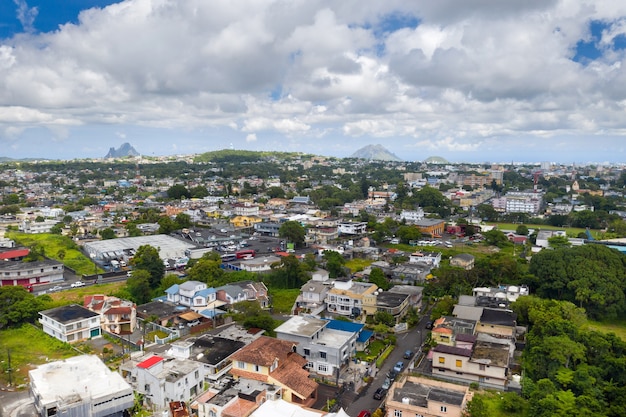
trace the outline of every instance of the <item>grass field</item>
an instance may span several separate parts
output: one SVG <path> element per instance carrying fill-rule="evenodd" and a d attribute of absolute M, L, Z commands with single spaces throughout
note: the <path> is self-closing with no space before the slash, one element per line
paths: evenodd
<path fill-rule="evenodd" d="M 616 320 L 612 321 L 602 322 L 593 321 L 589 320 L 587 324 L 589 329 L 598 331 L 604 333 L 615 333 L 618 337 L 624 341 L 626 341 L 626 323 L 622 320 Z"/>
<path fill-rule="evenodd" d="M 30 325 L 24 325 L 19 328 L 0 331 L 0 368 L 2 371 L 0 374 L 0 385 L 7 385 L 9 381 L 8 364 L 8 353 L 10 350 L 13 385 L 18 387 L 28 382 L 28 371 L 32 369 L 36 366 L 50 361 L 64 359 L 78 354 L 67 344 L 59 341 Z"/>
<path fill-rule="evenodd" d="M 373 263 L 373 260 L 354 258 L 355 259 L 348 260 L 345 264 L 346 267 L 349 268 L 352 273 L 354 273 L 362 271 L 367 267 Z"/>
<path fill-rule="evenodd" d="M 273 308 L 275 313 L 290 313 L 296 299 L 300 292 L 300 289 L 270 289 L 269 292 L 272 298 L 272 302 Z"/>
<path fill-rule="evenodd" d="M 78 303 L 82 305 L 84 296 L 99 294 L 110 295 L 114 294 L 127 284 L 124 282 L 115 282 L 113 283 L 100 284 L 77 288 L 54 293 L 48 294 L 53 300 L 58 302 L 59 305 L 73 303 Z"/>
<path fill-rule="evenodd" d="M 528 229 L 555 230 L 565 230 L 568 237 L 576 237 L 580 233 L 585 233 L 586 229 L 583 228 L 559 227 L 547 225 L 542 225 L 524 224 Z M 486 223 L 490 226 L 496 226 L 500 230 L 511 230 L 515 231 L 520 224 L 508 223 Z M 592 236 L 596 239 L 600 239 L 604 237 L 604 233 L 599 230 L 590 230 Z"/>
<path fill-rule="evenodd" d="M 12 232 L 7 234 L 8 237 L 14 240 L 20 245 L 28 247 L 39 245 L 43 248 L 47 257 L 57 260 L 76 271 L 80 275 L 90 275 L 94 273 L 94 265 L 92 261 L 82 253 L 70 237 L 52 234 L 28 234 Z M 97 272 L 103 272 L 99 268 Z"/>

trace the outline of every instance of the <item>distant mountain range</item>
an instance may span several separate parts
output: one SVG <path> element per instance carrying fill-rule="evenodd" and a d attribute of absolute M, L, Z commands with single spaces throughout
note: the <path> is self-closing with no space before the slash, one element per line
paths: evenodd
<path fill-rule="evenodd" d="M 105 159 L 110 158 L 118 158 L 130 156 L 139 156 L 140 154 L 135 150 L 133 146 L 128 143 L 124 143 L 117 149 L 110 147 L 109 151 L 105 157 Z"/>
<path fill-rule="evenodd" d="M 366 159 L 372 160 L 395 161 L 402 161 L 402 159 L 398 157 L 379 144 L 375 145 L 368 145 L 358 150 L 349 157 L 353 158 Z"/>

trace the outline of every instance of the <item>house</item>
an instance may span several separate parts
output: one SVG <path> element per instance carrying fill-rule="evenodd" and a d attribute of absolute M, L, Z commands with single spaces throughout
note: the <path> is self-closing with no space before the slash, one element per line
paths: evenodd
<path fill-rule="evenodd" d="M 100 315 L 76 304 L 63 306 L 39 312 L 40 317 L 39 321 L 42 326 L 45 333 L 55 338 L 64 342 L 73 343 L 101 336 L 100 319 Z"/>
<path fill-rule="evenodd" d="M 243 301 L 247 301 L 247 296 L 244 290 L 240 287 L 236 285 L 231 284 L 227 284 L 216 288 L 217 294 L 217 299 L 226 303 L 230 305 Z"/>
<path fill-rule="evenodd" d="M 497 337 L 515 339 L 516 337 L 516 321 L 517 315 L 513 311 L 493 308 L 484 308 L 480 318 L 476 324 L 475 333 L 483 333 Z"/>
<path fill-rule="evenodd" d="M 332 376 L 346 365 L 356 352 L 356 342 L 358 335 L 358 331 L 337 330 L 336 328 L 328 327 L 330 321 L 313 317 L 293 316 L 274 330 L 278 339 L 296 343 L 295 351 L 309 361 L 306 365 L 310 371 L 321 375 Z"/>
<path fill-rule="evenodd" d="M 191 407 L 196 413 L 197 417 L 247 417 L 263 403 L 281 397 L 281 389 L 277 386 L 259 381 L 248 379 L 241 379 L 237 381 L 229 381 L 224 384 L 220 384 L 201 395 L 192 403 Z"/>
<path fill-rule="evenodd" d="M 500 285 L 497 287 L 477 287 L 473 289 L 473 296 L 476 297 L 476 304 L 487 307 L 488 306 L 494 306 L 506 307 L 511 303 L 517 300 L 521 296 L 529 295 L 529 289 L 527 286 L 507 285 Z"/>
<path fill-rule="evenodd" d="M 434 268 L 438 268 L 441 261 L 441 252 L 424 252 L 418 251 L 413 253 L 409 257 L 409 263 L 414 264 L 425 264 L 430 266 Z"/>
<path fill-rule="evenodd" d="M 258 205 L 255 215 L 238 215 L 230 219 L 231 225 L 236 228 L 244 228 L 251 227 L 255 224 L 261 222 L 262 220 L 258 215 Z"/>
<path fill-rule="evenodd" d="M 454 317 L 443 316 L 433 322 L 433 328 L 431 331 L 431 337 L 434 342 L 453 346 L 457 346 L 456 340 L 459 335 L 464 334 L 473 335 L 476 324 L 476 321 Z"/>
<path fill-rule="evenodd" d="M 242 259 L 239 264 L 239 266 L 242 270 L 250 272 L 263 272 L 270 271 L 272 264 L 279 262 L 280 260 L 279 256 L 269 255 L 263 255 L 265 256 L 260 256 L 250 259 Z"/>
<path fill-rule="evenodd" d="M 385 405 L 388 416 L 409 416 L 438 417 L 442 416 L 451 417 L 461 417 L 468 403 L 473 398 L 468 386 L 463 386 L 446 382 L 412 376 L 408 376 L 393 383 L 386 398 Z"/>
<path fill-rule="evenodd" d="M 421 207 L 416 210 L 407 210 L 403 209 L 400 214 L 400 221 L 404 220 L 408 223 L 413 223 L 419 221 L 423 219 L 425 215 L 424 211 Z"/>
<path fill-rule="evenodd" d="M 294 342 L 262 336 L 257 339 L 231 356 L 233 363 L 230 373 L 233 377 L 251 379 L 268 383 L 282 387 L 282 398 L 286 401 L 306 406 L 312 406 L 316 401 L 318 384 L 313 380 L 309 378 L 309 372 L 303 368 L 309 362 L 300 355 L 294 351 L 296 346 Z"/>
<path fill-rule="evenodd" d="M 164 301 L 153 301 L 148 303 L 137 306 L 137 316 L 145 321 L 153 321 L 158 324 L 165 327 L 182 322 L 179 318 L 181 314 L 192 311 L 187 307 Z"/>
<path fill-rule="evenodd" d="M 361 235 L 366 233 L 367 229 L 367 222 L 342 222 L 338 224 L 337 228 L 339 235 Z"/>
<path fill-rule="evenodd" d="M 231 363 L 230 356 L 246 345 L 245 342 L 206 334 L 198 337 L 172 343 L 170 348 L 167 353 L 171 356 L 181 359 L 188 359 L 196 361 L 203 365 L 203 373 L 206 379 L 214 382 L 227 373 L 231 367 Z"/>
<path fill-rule="evenodd" d="M 266 286 L 263 282 L 259 281 L 243 281 L 231 283 L 231 285 L 237 286 L 241 288 L 244 292 L 247 300 L 252 301 L 257 301 L 262 308 L 269 308 L 269 303 L 268 290 Z"/>
<path fill-rule="evenodd" d="M 505 389 L 509 375 L 509 364 L 515 347 L 513 342 L 495 338 L 485 335 L 478 335 L 476 342 L 470 349 L 439 344 L 432 349 L 432 374 L 437 377 L 455 381 L 461 381 L 466 383 L 477 382 L 482 385 L 494 388 Z"/>
<path fill-rule="evenodd" d="M 373 314 L 376 312 L 375 307 L 375 301 L 368 303 L 370 307 L 369 311 L 365 311 L 365 306 L 364 301 L 365 297 L 371 297 L 378 288 L 375 284 L 359 282 L 356 282 L 349 278 L 347 279 L 338 279 L 333 282 L 333 286 L 329 290 L 325 301 L 328 311 L 346 316 L 359 316 L 364 312 L 367 314 Z"/>
<path fill-rule="evenodd" d="M 410 306 L 409 300 L 410 298 L 408 294 L 404 293 L 383 291 L 382 290 L 374 293 L 375 297 L 375 305 L 376 311 L 382 311 L 391 314 L 398 324 L 402 320 L 407 313 Z"/>
<path fill-rule="evenodd" d="M 474 268 L 475 258 L 472 254 L 461 253 L 463 254 L 458 254 L 450 258 L 450 266 L 462 268 L 466 270 L 470 270 Z"/>
<path fill-rule="evenodd" d="M 331 286 L 330 282 L 324 281 L 318 281 L 314 279 L 311 279 L 301 287 L 300 292 L 295 303 L 295 307 L 302 310 L 309 310 L 314 316 L 318 311 L 320 312 L 325 309 L 325 300 Z"/>
<path fill-rule="evenodd" d="M 88 309 L 99 314 L 101 321 L 101 329 L 106 332 L 117 334 L 117 335 L 130 334 L 137 328 L 136 309 L 136 305 L 132 302 L 127 300 L 123 300 L 116 297 L 101 295 L 95 295 L 91 296 L 85 296 L 83 306 Z"/>
<path fill-rule="evenodd" d="M 40 365 L 29 371 L 30 391 L 38 417 L 44 417 L 60 415 L 90 417 L 122 417 L 125 410 L 131 408 L 135 402 L 132 388 L 117 372 L 113 372 L 96 355 L 81 355 L 68 358 L 64 360 L 51 362 Z"/>
<path fill-rule="evenodd" d="M 409 285 L 395 285 L 387 291 L 391 293 L 396 293 L 408 295 L 408 302 L 410 308 L 415 308 L 420 311 L 422 306 L 423 292 L 424 287 Z"/>
<path fill-rule="evenodd" d="M 195 361 L 169 358 L 153 354 L 149 354 L 136 358 L 132 358 L 120 367 L 121 374 L 131 385 L 136 392 L 143 395 L 148 406 L 166 410 L 170 401 L 188 401 L 204 391 L 204 382 L 203 365 Z"/>

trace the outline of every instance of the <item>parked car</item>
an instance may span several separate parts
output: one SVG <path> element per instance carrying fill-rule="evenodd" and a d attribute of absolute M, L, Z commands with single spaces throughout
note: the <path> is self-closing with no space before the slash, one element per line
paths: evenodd
<path fill-rule="evenodd" d="M 401 373 L 403 369 L 404 365 L 405 364 L 401 361 L 398 361 L 394 367 L 393 370 L 397 372 L 397 373 Z"/>
<path fill-rule="evenodd" d="M 200 324 L 200 321 L 196 319 L 197 320 L 194 320 L 188 323 L 189 328 L 190 327 L 193 327 Z"/>
<path fill-rule="evenodd" d="M 397 376 L 399 372 L 394 369 L 392 369 L 388 372 L 387 377 L 387 378 L 393 381 Z"/>
<path fill-rule="evenodd" d="M 77 281 L 71 284 L 72 289 L 73 288 L 76 288 L 85 286 L 85 283 L 82 281 Z"/>
<path fill-rule="evenodd" d="M 58 285 L 56 286 L 55 286 L 49 289 L 49 292 L 57 292 L 63 290 L 63 287 L 62 287 Z"/>
<path fill-rule="evenodd" d="M 433 323 L 432 321 L 428 321 L 426 325 L 426 329 L 433 329 Z"/>
<path fill-rule="evenodd" d="M 405 350 L 404 356 L 403 354 L 404 359 L 411 359 L 413 355 L 413 352 L 411 350 L 407 350 L 406 352 Z"/>
<path fill-rule="evenodd" d="M 371 413 L 370 412 L 366 410 L 362 410 L 358 415 L 357 417 L 371 417 Z"/>
<path fill-rule="evenodd" d="M 374 392 L 373 397 L 374 399 L 378 400 L 382 400 L 386 394 L 387 392 L 387 390 L 381 387 Z"/>
<path fill-rule="evenodd" d="M 392 381 L 390 378 L 386 378 L 382 385 L 382 388 L 388 390 L 390 388 Z"/>

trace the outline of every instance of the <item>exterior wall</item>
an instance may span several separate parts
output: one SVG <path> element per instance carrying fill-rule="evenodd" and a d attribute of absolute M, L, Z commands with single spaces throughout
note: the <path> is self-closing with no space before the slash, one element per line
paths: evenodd
<path fill-rule="evenodd" d="M 100 317 L 96 316 L 88 319 L 81 320 L 67 324 L 64 324 L 56 321 L 47 316 L 42 315 L 39 320 L 43 327 L 43 331 L 47 334 L 55 338 L 64 342 L 73 343 L 92 338 L 101 336 L 100 323 Z"/>
<path fill-rule="evenodd" d="M 49 283 L 60 282 L 64 280 L 63 276 L 64 268 L 63 264 L 54 262 L 47 263 L 42 266 L 40 263 L 34 264 L 18 262 L 0 262 L 0 286 L 29 285 L 44 283 Z"/>
<path fill-rule="evenodd" d="M 321 345 L 312 340 L 308 337 L 295 335 L 286 333 L 277 333 L 277 339 L 292 341 L 298 343 L 296 347 L 296 352 L 308 360 L 309 362 L 308 366 L 310 371 L 324 375 L 333 375 L 336 368 L 341 368 L 343 361 L 343 356 L 350 353 L 350 341 L 339 348 L 326 345 Z"/>
<path fill-rule="evenodd" d="M 454 380 L 476 382 L 487 385 L 504 388 L 507 380 L 507 368 L 503 367 L 473 362 L 469 357 L 433 351 L 432 366 L 432 375 Z"/>
<path fill-rule="evenodd" d="M 394 384 L 385 404 L 387 410 L 386 417 L 415 417 L 419 416 L 426 417 L 461 417 L 466 404 L 471 398 L 468 388 L 445 382 L 433 380 L 427 380 L 420 378 L 412 377 L 408 377 L 411 382 L 418 382 L 425 385 L 454 391 L 465 392 L 465 400 L 461 406 L 453 405 L 431 400 L 427 401 L 426 406 L 424 407 L 393 400 L 393 392 L 398 383 Z"/>

